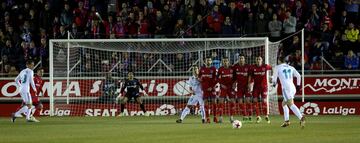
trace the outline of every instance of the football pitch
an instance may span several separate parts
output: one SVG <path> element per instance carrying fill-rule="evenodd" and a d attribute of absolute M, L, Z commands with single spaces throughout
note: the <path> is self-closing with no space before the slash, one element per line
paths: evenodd
<path fill-rule="evenodd" d="M 0 142 L 4 143 L 97 143 L 158 143 L 232 143 L 236 142 L 253 143 L 257 142 L 262 143 L 272 142 L 279 143 L 311 143 L 315 142 L 322 143 L 334 143 L 338 142 L 345 143 L 358 143 L 360 140 L 360 116 L 307 116 L 307 121 L 305 129 L 300 129 L 298 121 L 295 116 L 291 116 L 292 124 L 286 128 L 281 128 L 282 116 L 272 116 L 271 124 L 268 124 L 263 121 L 259 124 L 243 122 L 243 128 L 234 130 L 226 117 L 223 124 L 201 124 L 200 117 L 188 116 L 181 125 L 174 122 L 178 116 L 156 116 L 148 117 L 138 116 L 136 117 L 47 117 L 37 118 L 42 122 L 38 123 L 26 123 L 24 118 L 17 119 L 15 123 L 10 122 L 10 118 L 0 118 Z"/>

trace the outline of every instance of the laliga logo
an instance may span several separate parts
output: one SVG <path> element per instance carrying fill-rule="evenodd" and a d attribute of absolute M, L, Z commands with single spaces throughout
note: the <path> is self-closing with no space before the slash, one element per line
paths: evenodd
<path fill-rule="evenodd" d="M 304 113 L 302 114 L 313 115 L 318 115 L 320 112 L 320 107 L 319 109 L 318 104 L 309 102 L 306 103 L 300 107 L 300 112 Z"/>
<path fill-rule="evenodd" d="M 157 107 L 155 115 L 175 115 L 176 113 L 175 107 L 172 105 L 168 104 L 165 104 L 161 105 L 158 109 Z"/>

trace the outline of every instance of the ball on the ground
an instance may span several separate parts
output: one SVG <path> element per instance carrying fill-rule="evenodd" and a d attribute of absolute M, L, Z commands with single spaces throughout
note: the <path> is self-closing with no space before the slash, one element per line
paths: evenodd
<path fill-rule="evenodd" d="M 233 128 L 236 128 L 237 129 L 242 127 L 242 122 L 238 120 L 234 120 L 232 124 Z"/>

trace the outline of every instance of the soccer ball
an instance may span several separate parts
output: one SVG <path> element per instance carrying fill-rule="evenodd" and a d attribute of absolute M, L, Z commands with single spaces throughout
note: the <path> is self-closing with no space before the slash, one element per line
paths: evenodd
<path fill-rule="evenodd" d="M 242 122 L 238 120 L 234 120 L 232 124 L 233 128 L 237 128 L 237 129 L 242 127 Z"/>

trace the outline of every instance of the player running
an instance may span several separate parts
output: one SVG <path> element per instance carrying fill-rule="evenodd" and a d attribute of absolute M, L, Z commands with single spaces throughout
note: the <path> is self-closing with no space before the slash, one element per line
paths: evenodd
<path fill-rule="evenodd" d="M 284 113 L 284 123 L 280 126 L 282 127 L 286 127 L 290 125 L 289 116 L 289 107 L 298 118 L 299 118 L 300 122 L 300 125 L 303 129 L 305 126 L 305 118 L 301 113 L 298 108 L 294 103 L 293 99 L 294 99 L 295 92 L 300 90 L 300 87 L 301 79 L 300 75 L 295 68 L 285 63 L 285 61 L 284 57 L 280 57 L 279 62 L 280 60 L 281 64 L 276 66 L 274 74 L 272 80 L 273 86 L 275 87 L 277 83 L 277 78 L 279 78 L 282 88 L 282 92 L 283 98 L 282 105 Z M 297 82 L 296 89 L 293 81 L 293 77 L 295 76 L 297 80 L 296 84 Z"/>
<path fill-rule="evenodd" d="M 34 66 L 34 62 L 30 60 L 29 59 L 26 63 L 26 66 L 27 68 L 21 71 L 17 77 L 15 78 L 15 82 L 20 90 L 20 94 L 22 98 L 24 103 L 27 108 L 24 109 L 26 113 L 26 118 L 27 122 L 35 122 L 31 117 L 32 103 L 32 99 L 30 93 L 30 85 L 36 94 L 37 92 L 34 81 L 34 74 L 33 70 Z M 15 121 L 14 119 L 13 121 Z"/>
<path fill-rule="evenodd" d="M 224 107 L 224 102 L 227 97 L 231 97 L 232 95 L 233 87 L 232 89 L 233 83 L 233 70 L 230 65 L 229 58 L 227 57 L 223 57 L 222 60 L 223 67 L 222 65 L 218 70 L 218 79 L 220 86 L 220 95 L 218 99 L 218 104 L 217 115 L 219 115 L 219 119 L 218 122 L 221 123 L 222 123 L 223 117 L 222 118 Z M 233 120 L 233 114 L 231 114 L 230 121 L 231 123 Z M 234 112 L 232 107 L 232 112 Z"/>
<path fill-rule="evenodd" d="M 267 72 L 271 70 L 271 66 L 266 64 L 263 64 L 263 60 L 261 56 L 257 56 L 256 59 L 256 64 L 251 68 L 252 78 L 254 80 L 253 91 L 253 96 L 254 106 L 256 114 L 256 123 L 260 123 L 261 122 L 260 111 L 260 107 L 262 110 L 261 112 L 264 116 L 265 114 L 265 121 L 266 119 L 267 123 L 271 123 L 270 122 L 267 110 L 267 87 L 268 89 L 267 80 Z"/>
<path fill-rule="evenodd" d="M 218 122 L 216 115 L 216 103 L 215 99 L 216 97 L 214 93 L 215 91 L 215 86 L 217 82 L 216 79 L 216 68 L 212 66 L 211 67 L 212 61 L 211 57 L 206 57 L 205 62 L 205 66 L 201 67 L 199 73 L 199 81 L 200 79 L 201 86 L 203 93 L 203 97 L 205 104 L 205 110 L 206 122 L 209 123 L 210 123 L 209 112 L 209 103 L 212 108 L 212 110 L 214 117 L 214 122 Z"/>
<path fill-rule="evenodd" d="M 40 113 L 43 108 L 43 106 L 41 102 L 38 97 L 42 95 L 37 95 L 37 93 L 32 90 L 30 90 L 32 102 L 33 105 L 31 109 L 31 117 L 29 118 L 35 122 L 40 122 L 33 116 L 37 108 L 38 109 Z M 41 77 L 43 76 L 44 70 L 41 68 L 39 68 L 34 76 L 34 81 L 36 88 L 37 91 L 42 94 L 42 89 L 44 82 Z M 12 122 L 15 122 L 16 118 L 23 117 L 22 114 L 26 114 L 27 105 L 26 107 L 24 101 L 23 103 L 19 109 L 13 114 L 12 118 Z"/>
<path fill-rule="evenodd" d="M 182 112 L 180 119 L 176 120 L 177 123 L 182 123 L 182 122 L 186 116 L 186 115 L 190 113 L 190 109 L 195 107 L 197 103 L 199 103 L 201 115 L 202 117 L 202 123 L 205 123 L 205 113 L 203 97 L 203 91 L 202 93 L 200 82 L 198 78 L 199 72 L 199 68 L 196 66 L 192 66 L 192 70 L 193 74 L 189 79 L 188 82 L 190 84 L 191 88 L 191 94 L 193 94 L 189 99 L 187 105 L 183 111 Z"/>
<path fill-rule="evenodd" d="M 136 102 L 140 104 L 140 107 L 143 112 L 145 116 L 149 116 L 148 112 L 146 112 L 145 106 L 139 93 L 139 89 L 141 89 L 143 94 L 143 95 L 147 96 L 147 94 L 144 89 L 142 85 L 138 79 L 134 78 L 134 74 L 131 70 L 130 72 L 129 70 L 127 79 L 125 79 L 125 82 L 122 88 L 121 88 L 119 96 L 116 99 L 116 101 L 121 100 L 121 116 L 125 116 L 124 115 L 125 104 L 133 98 L 137 101 Z M 122 97 L 122 94 L 125 90 L 126 88 L 126 93 L 124 97 Z"/>
<path fill-rule="evenodd" d="M 239 102 L 238 102 L 243 113 L 244 118 L 242 119 L 245 121 L 251 121 L 252 109 L 251 94 L 249 93 L 250 89 L 250 83 L 249 85 L 251 78 L 249 72 L 250 72 L 251 66 L 247 64 L 246 63 L 245 59 L 245 55 L 240 54 L 239 57 L 239 62 L 233 66 L 234 80 L 234 85 L 237 89 L 236 93 L 235 94 L 235 98 L 239 100 Z M 229 104 L 233 107 L 235 103 L 235 99 L 231 99 Z M 234 114 L 233 108 L 230 108 L 231 114 L 231 119 L 233 119 L 232 115 Z M 244 96 L 245 98 L 245 104 L 243 101 Z"/>

